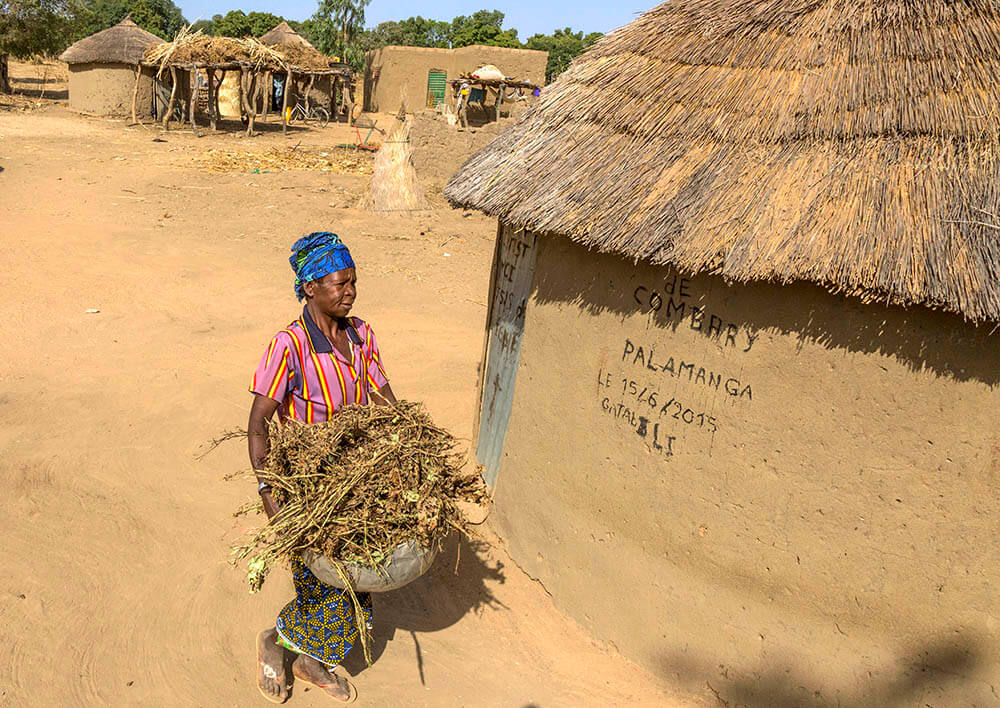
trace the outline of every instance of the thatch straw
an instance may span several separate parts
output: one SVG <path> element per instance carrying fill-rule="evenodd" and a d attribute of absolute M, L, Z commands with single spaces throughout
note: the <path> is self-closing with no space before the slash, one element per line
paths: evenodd
<path fill-rule="evenodd" d="M 271 46 L 292 43 L 311 48 L 315 48 L 303 36 L 293 30 L 286 21 L 283 21 L 260 37 L 259 40 L 266 45 Z"/>
<path fill-rule="evenodd" d="M 369 192 L 361 202 L 360 207 L 375 212 L 410 211 L 430 208 L 417 177 L 412 158 L 412 150 L 409 138 L 410 124 L 408 120 L 398 120 L 396 126 L 381 145 L 375 160 Z"/>
<path fill-rule="evenodd" d="M 215 37 L 205 35 L 199 30 L 191 33 L 188 27 L 184 27 L 172 42 L 153 46 L 144 53 L 143 60 L 146 64 L 158 66 L 160 75 L 171 65 L 214 64 L 239 63 L 259 70 L 263 68 L 287 69 L 282 55 L 252 37 L 241 38 Z"/>
<path fill-rule="evenodd" d="M 567 236 L 587 246 L 692 271 L 716 272 L 732 280 L 814 281 L 836 290 L 901 304 L 921 303 L 957 312 L 972 320 L 1000 320 L 1000 17 L 996 4 L 985 0 L 904 2 L 879 0 L 671 0 L 603 39 L 549 86 L 525 118 L 464 165 L 445 192 L 452 204 L 484 211 L 514 225 Z"/>
<path fill-rule="evenodd" d="M 138 64 L 141 60 L 144 52 L 151 46 L 162 44 L 163 40 L 137 26 L 128 16 L 116 25 L 82 39 L 71 45 L 59 56 L 60 60 L 69 64 L 98 63 Z"/>
<path fill-rule="evenodd" d="M 286 64 L 292 67 L 302 69 L 329 70 L 334 62 L 334 58 L 323 54 L 311 46 L 293 42 L 287 42 L 269 45 L 275 52 L 281 55 Z"/>

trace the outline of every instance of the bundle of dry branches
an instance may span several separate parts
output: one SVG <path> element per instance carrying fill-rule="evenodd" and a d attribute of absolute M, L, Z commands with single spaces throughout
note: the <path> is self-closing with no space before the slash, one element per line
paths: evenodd
<path fill-rule="evenodd" d="M 259 590 L 272 566 L 310 549 L 337 563 L 379 568 L 399 545 L 413 540 L 424 549 L 438 548 L 452 530 L 466 531 L 466 523 L 455 503 L 461 501 L 485 503 L 489 495 L 480 475 L 462 473 L 463 457 L 456 452 L 454 437 L 435 426 L 420 404 L 402 401 L 392 406 L 348 406 L 327 422 L 309 425 L 289 421 L 282 425 L 272 423 L 269 434 L 270 447 L 266 469 L 257 473 L 270 484 L 281 511 L 243 544 L 233 548 L 234 563 L 248 558 L 250 592 Z M 263 510 L 259 501 L 237 510 L 237 515 Z"/>
<path fill-rule="evenodd" d="M 240 63 L 259 69 L 267 67 L 282 69 L 287 69 L 283 55 L 254 38 L 250 37 L 241 38 L 217 37 L 204 35 L 200 30 L 192 32 L 185 26 L 171 42 L 155 45 L 146 50 L 143 56 L 143 62 L 149 65 L 158 66 L 160 75 L 171 65 Z"/>

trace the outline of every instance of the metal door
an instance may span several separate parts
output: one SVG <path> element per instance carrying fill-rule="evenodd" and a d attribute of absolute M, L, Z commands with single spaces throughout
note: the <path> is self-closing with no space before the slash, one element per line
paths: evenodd
<path fill-rule="evenodd" d="M 440 70 L 430 70 L 428 76 L 427 107 L 435 108 L 444 102 L 445 98 L 447 73 Z"/>
<path fill-rule="evenodd" d="M 536 255 L 536 235 L 525 230 L 504 226 L 498 235 L 490 297 L 487 346 L 485 356 L 485 372 L 482 379 L 480 416 L 477 434 L 477 459 L 485 467 L 483 477 L 490 486 L 495 485 L 500 467 L 505 437 L 510 416 L 519 361 L 527 300 L 531 292 Z"/>

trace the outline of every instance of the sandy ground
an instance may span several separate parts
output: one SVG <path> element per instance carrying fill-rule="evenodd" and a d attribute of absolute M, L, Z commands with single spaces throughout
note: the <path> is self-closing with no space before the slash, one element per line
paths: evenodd
<path fill-rule="evenodd" d="M 232 442 L 200 460 L 206 440 L 247 420 L 249 377 L 270 336 L 298 314 L 286 258 L 289 244 L 300 234 L 323 228 L 341 233 L 361 267 L 358 314 L 374 324 L 396 393 L 425 402 L 437 421 L 464 437 L 470 435 L 495 223 L 442 206 L 413 215 L 371 216 L 350 206 L 365 188 L 366 176 L 314 171 L 263 173 L 206 171 L 195 163 L 209 149 L 242 151 L 294 146 L 317 152 L 352 137 L 346 126 L 245 139 L 235 132 L 204 137 L 73 115 L 60 102 L 44 99 L 31 110 L 0 109 L 0 261 L 4 286 L 0 304 L 0 478 L 6 501 L 0 506 L 5 566 L 0 583 L 0 626 L 5 627 L 0 669 L 0 705 L 264 705 L 254 686 L 254 638 L 291 596 L 291 580 L 277 572 L 259 595 L 248 595 L 243 573 L 227 564 L 228 547 L 248 524 L 234 522 L 231 512 L 255 493 L 251 485 L 221 479 L 246 464 L 244 448 Z M 365 705 L 476 706 L 691 705 L 657 678 L 635 667 L 555 610 L 543 588 L 520 572 L 486 530 L 494 545 L 464 543 L 450 547 L 430 574 L 405 589 L 376 597 L 376 663 L 363 671 L 356 655 L 348 663 Z M 296 688 L 292 705 L 334 705 L 318 691 Z M 12 64 L 15 80 L 39 68 Z"/>

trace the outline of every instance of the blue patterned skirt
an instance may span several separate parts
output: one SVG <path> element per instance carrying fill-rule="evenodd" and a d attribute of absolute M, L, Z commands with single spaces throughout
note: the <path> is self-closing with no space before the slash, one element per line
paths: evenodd
<path fill-rule="evenodd" d="M 346 590 L 327 585 L 318 580 L 299 557 L 292 560 L 293 583 L 297 596 L 281 610 L 276 621 L 276 628 L 282 645 L 298 653 L 306 654 L 327 665 L 334 666 L 341 662 L 360 639 L 350 595 Z M 372 620 L 372 608 L 370 593 L 356 593 L 364 615 L 365 625 L 370 628 Z"/>

